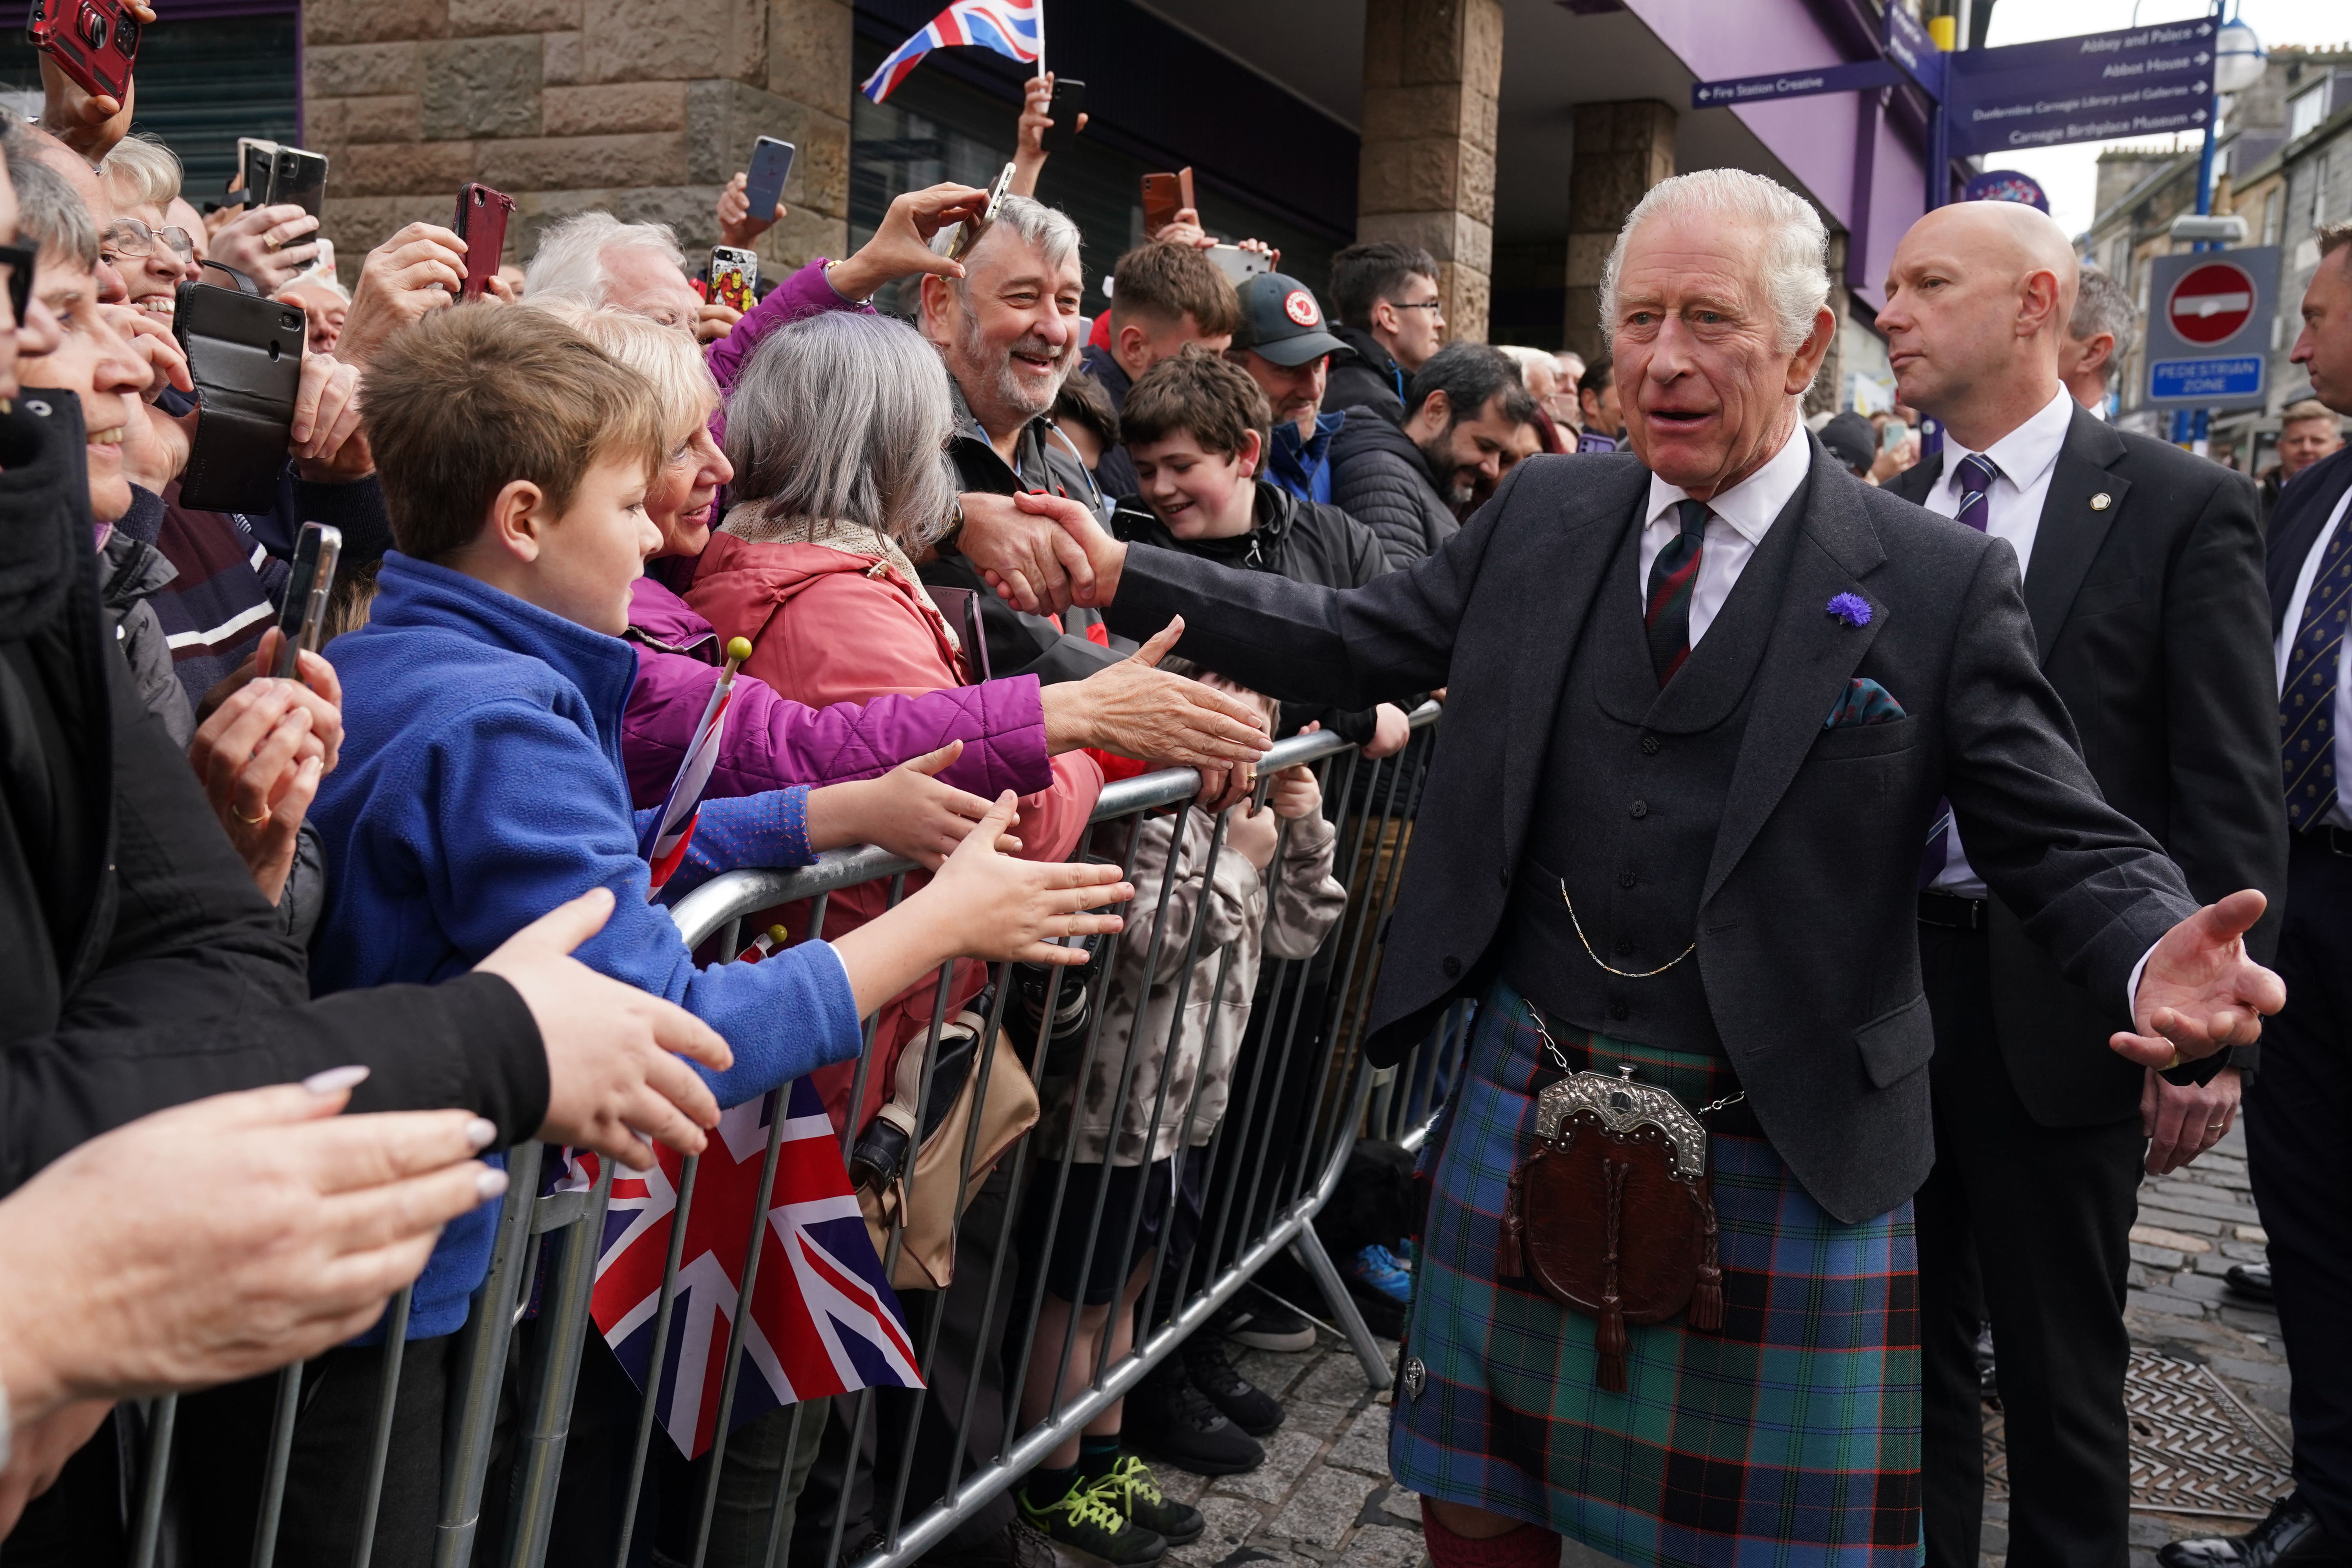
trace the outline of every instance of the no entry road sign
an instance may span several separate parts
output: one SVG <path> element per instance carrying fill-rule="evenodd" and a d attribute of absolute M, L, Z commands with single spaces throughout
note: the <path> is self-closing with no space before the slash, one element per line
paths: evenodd
<path fill-rule="evenodd" d="M 2276 247 L 2158 257 L 2149 263 L 2147 392 L 2149 402 L 2161 405 L 2222 409 L 2263 405 L 2280 257 Z"/>
<path fill-rule="evenodd" d="M 2250 321 L 2258 291 L 2252 277 L 2235 262 L 2212 261 L 2192 268 L 2174 283 L 2166 302 L 2166 313 L 2173 332 L 2186 342 L 2203 346 L 2220 345 L 2235 336 Z"/>

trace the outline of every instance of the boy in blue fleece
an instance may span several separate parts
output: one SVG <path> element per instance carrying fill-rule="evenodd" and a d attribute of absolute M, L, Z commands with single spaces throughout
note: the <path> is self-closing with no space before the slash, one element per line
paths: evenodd
<path fill-rule="evenodd" d="M 621 719 L 637 668 L 625 629 L 631 585 L 659 537 L 642 502 L 664 454 L 659 407 L 651 386 L 548 314 L 487 303 L 445 310 L 403 331 L 371 366 L 365 417 L 399 548 L 385 556 L 369 625 L 332 644 L 345 694 L 342 754 L 311 809 L 332 868 L 329 904 L 312 949 L 316 992 L 459 974 L 541 912 L 602 884 L 616 895 L 611 921 L 574 953 L 585 964 L 682 1005 L 728 1039 L 734 1065 L 705 1076 L 722 1108 L 858 1052 L 861 1016 L 952 956 L 1045 958 L 1064 952 L 1043 938 L 1118 927 L 1117 917 L 1079 912 L 1129 896 L 1114 868 L 1034 865 L 993 853 L 1013 798 L 1007 793 L 921 893 L 837 944 L 806 942 L 758 963 L 697 967 L 667 910 L 653 903 L 620 753 Z M 496 1205 L 450 1224 L 415 1291 L 402 1380 L 403 1430 L 438 1433 L 442 1342 L 461 1325 L 490 1259 Z M 809 861 L 804 788 L 704 803 L 690 855 L 664 892 L 680 892 L 734 863 L 783 868 Z M 430 1527 L 440 1468 L 404 1453 L 421 1497 L 383 1500 L 384 1528 Z M 436 1407 L 429 1428 L 406 1420 L 414 1397 Z"/>

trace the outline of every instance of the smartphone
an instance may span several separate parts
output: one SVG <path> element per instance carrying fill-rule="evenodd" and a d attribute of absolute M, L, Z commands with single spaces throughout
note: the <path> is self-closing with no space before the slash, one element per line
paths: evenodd
<path fill-rule="evenodd" d="M 980 237 L 995 218 L 1014 174 L 1015 165 L 1008 161 L 989 188 L 982 214 L 975 219 L 968 219 L 960 225 L 950 245 L 948 255 L 950 259 L 959 260 L 968 254 Z"/>
<path fill-rule="evenodd" d="M 249 208 L 267 204 L 274 160 L 279 145 L 273 141 L 241 136 L 237 141 L 238 167 L 243 173 L 242 199 Z"/>
<path fill-rule="evenodd" d="M 499 270 L 509 217 L 517 207 L 513 198 L 479 183 L 468 183 L 458 195 L 453 230 L 466 245 L 467 271 L 457 297 L 463 301 L 481 299 L 488 280 Z"/>
<path fill-rule="evenodd" d="M 298 148 L 280 146 L 274 151 L 268 191 L 268 205 L 295 204 L 314 217 L 320 215 L 329 163 L 325 155 Z"/>
<path fill-rule="evenodd" d="M 87 93 L 122 100 L 127 97 L 142 31 L 141 24 L 119 0 L 33 0 L 26 30 L 30 43 L 57 62 L 65 74 Z"/>
<path fill-rule="evenodd" d="M 797 153 L 793 143 L 764 135 L 756 138 L 747 174 L 746 196 L 751 218 L 762 222 L 772 222 Z"/>
<path fill-rule="evenodd" d="M 1053 123 L 1043 132 L 1041 146 L 1047 153 L 1066 151 L 1074 147 L 1077 131 L 1077 121 L 1086 106 L 1086 82 L 1056 76 L 1053 89 L 1048 111 Z"/>
<path fill-rule="evenodd" d="M 1912 433 L 1906 425 L 1900 421 L 1891 419 L 1881 428 L 1880 446 L 1882 451 L 1894 451 L 1909 438 Z"/>
<path fill-rule="evenodd" d="M 758 254 L 747 248 L 720 246 L 712 248 L 709 261 L 709 299 L 740 312 L 747 312 L 757 303 L 757 288 L 760 273 Z"/>
<path fill-rule="evenodd" d="M 1174 174 L 1148 174 L 1141 177 L 1145 236 L 1149 238 L 1174 221 L 1179 211 L 1194 207 L 1192 170 L 1189 166 Z"/>
<path fill-rule="evenodd" d="M 306 316 L 296 307 L 240 289 L 185 282 L 179 287 L 173 331 L 186 358 L 197 401 L 197 424 L 181 483 L 180 501 L 192 509 L 236 512 L 264 511 L 275 505 L 287 453 L 307 337 Z"/>
<path fill-rule="evenodd" d="M 1272 271 L 1268 255 L 1259 250 L 1244 250 L 1237 246 L 1219 244 L 1209 248 L 1207 254 L 1229 280 L 1238 287 L 1252 277 Z"/>
<path fill-rule="evenodd" d="M 343 539 L 340 529 L 313 521 L 305 523 L 299 536 L 285 596 L 277 622 L 283 638 L 272 675 L 284 679 L 297 676 L 299 652 L 318 650 Z"/>

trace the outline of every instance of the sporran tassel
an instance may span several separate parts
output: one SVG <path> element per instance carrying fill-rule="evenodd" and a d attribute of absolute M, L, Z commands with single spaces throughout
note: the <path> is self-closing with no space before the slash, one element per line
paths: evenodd
<path fill-rule="evenodd" d="M 1604 1164 L 1608 1192 L 1604 1282 L 1596 1333 L 1596 1384 L 1606 1392 L 1623 1393 L 1627 1387 L 1626 1360 L 1628 1339 L 1621 1300 L 1619 1271 L 1623 1188 L 1631 1166 L 1612 1160 Z"/>

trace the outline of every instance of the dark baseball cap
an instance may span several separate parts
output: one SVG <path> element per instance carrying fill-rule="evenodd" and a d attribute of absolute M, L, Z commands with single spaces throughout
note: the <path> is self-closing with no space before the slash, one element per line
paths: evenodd
<path fill-rule="evenodd" d="M 1293 367 L 1325 354 L 1345 352 L 1347 345 L 1327 330 L 1322 310 L 1312 291 L 1299 280 L 1286 275 L 1270 272 L 1253 277 L 1237 289 L 1242 309 L 1240 322 L 1230 342 L 1234 349 L 1253 349 L 1277 366 Z"/>
<path fill-rule="evenodd" d="M 1851 469 L 1867 472 L 1874 462 L 1877 451 L 1877 440 L 1867 419 L 1859 414 L 1850 410 L 1839 414 L 1823 424 L 1817 435 L 1822 445 Z"/>

